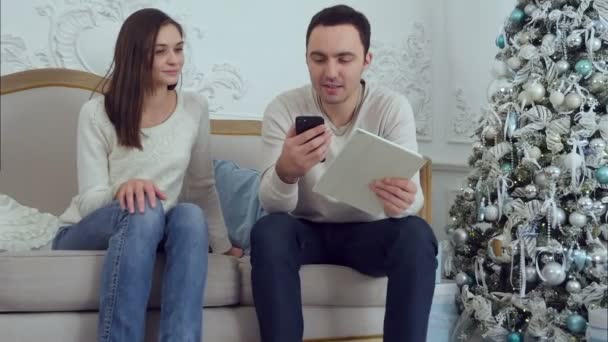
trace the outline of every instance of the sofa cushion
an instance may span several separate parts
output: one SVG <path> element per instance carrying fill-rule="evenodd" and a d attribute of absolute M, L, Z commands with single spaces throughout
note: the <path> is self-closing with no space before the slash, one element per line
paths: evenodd
<path fill-rule="evenodd" d="M 100 278 L 104 255 L 104 251 L 29 251 L 24 252 L 0 254 L 0 312 L 51 311 L 77 311 L 98 309 Z M 212 254 L 209 257 L 209 265 L 206 289 L 204 296 L 204 306 L 225 306 L 239 303 L 239 276 L 236 259 L 228 256 Z M 160 254 L 155 269 L 155 274 L 149 306 L 151 308 L 159 308 L 161 287 L 160 277 L 164 258 Z"/>
<path fill-rule="evenodd" d="M 385 306 L 387 278 L 373 278 L 358 272 L 351 268 L 334 265 L 306 265 L 300 269 L 302 305 L 307 306 L 330 306 L 363 307 L 381 307 Z M 239 268 L 241 272 L 241 300 L 243 305 L 253 305 L 253 299 L 251 287 L 251 266 L 249 256 L 239 260 Z"/>

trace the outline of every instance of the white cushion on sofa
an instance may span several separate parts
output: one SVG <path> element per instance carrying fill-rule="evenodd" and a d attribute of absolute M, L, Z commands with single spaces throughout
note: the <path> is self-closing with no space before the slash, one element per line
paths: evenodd
<path fill-rule="evenodd" d="M 104 251 L 55 251 L 49 252 L 33 251 L 31 252 L 3 253 L 0 259 L 0 312 L 53 311 L 77 311 L 98 309 L 100 278 Z M 223 255 L 209 254 L 209 262 L 208 279 L 204 299 L 204 306 L 221 306 L 239 304 L 239 274 L 235 258 Z M 162 256 L 156 264 L 155 277 L 149 304 L 149 308 L 158 308 L 160 303 L 160 278 L 162 263 Z"/>

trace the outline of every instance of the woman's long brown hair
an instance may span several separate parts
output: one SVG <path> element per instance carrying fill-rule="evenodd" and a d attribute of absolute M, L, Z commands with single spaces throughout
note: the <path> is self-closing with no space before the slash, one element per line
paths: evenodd
<path fill-rule="evenodd" d="M 144 96 L 154 92 L 154 84 L 152 76 L 152 69 L 155 43 L 160 28 L 165 25 L 174 25 L 183 37 L 182 27 L 165 13 L 157 9 L 147 8 L 135 12 L 126 19 L 119 32 L 115 48 L 113 61 L 106 79 L 109 84 L 101 86 L 105 91 L 104 105 L 106 112 L 116 131 L 119 145 L 142 149 L 140 130 Z M 168 89 L 174 89 L 176 85 L 172 85 Z"/>

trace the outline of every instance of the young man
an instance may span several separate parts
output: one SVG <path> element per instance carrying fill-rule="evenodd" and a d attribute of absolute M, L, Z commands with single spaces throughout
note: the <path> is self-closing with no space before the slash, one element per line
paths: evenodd
<path fill-rule="evenodd" d="M 324 9 L 312 18 L 306 36 L 306 59 L 312 84 L 282 94 L 269 104 L 264 115 L 262 132 L 264 167 L 260 188 L 260 200 L 268 214 L 255 224 L 251 237 L 252 287 L 263 342 L 294 342 L 302 340 L 303 330 L 299 270 L 303 264 L 333 264 L 351 267 L 365 274 L 377 277 L 388 276 L 384 337 L 386 342 L 425 341 L 430 308 L 434 290 L 437 242 L 430 226 L 421 218 L 414 216 L 422 206 L 423 200 L 418 173 L 411 179 L 381 179 L 369 185 L 384 205 L 384 215 L 372 216 L 347 205 L 315 193 L 311 190 L 333 159 L 338 155 L 355 128 L 362 128 L 408 148 L 417 150 L 415 123 L 411 107 L 404 96 L 365 82 L 361 77 L 373 58 L 368 51 L 370 43 L 370 24 L 364 15 L 347 6 L 341 5 Z M 324 118 L 326 124 L 296 135 L 294 125 L 295 117 L 307 114 L 317 114 Z"/>

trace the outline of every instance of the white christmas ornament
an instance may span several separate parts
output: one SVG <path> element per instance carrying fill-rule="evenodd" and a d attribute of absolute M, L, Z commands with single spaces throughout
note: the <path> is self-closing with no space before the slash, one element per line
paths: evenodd
<path fill-rule="evenodd" d="M 575 211 L 570 214 L 569 219 L 570 224 L 577 227 L 581 228 L 585 226 L 587 223 L 587 216 L 577 211 Z"/>
<path fill-rule="evenodd" d="M 485 220 L 489 222 L 492 222 L 497 220 L 498 218 L 498 208 L 494 205 L 489 205 L 485 207 L 485 212 L 484 210 L 485 216 Z"/>
<path fill-rule="evenodd" d="M 509 68 L 516 71 L 520 69 L 522 65 L 522 60 L 517 57 L 510 57 L 506 62 Z"/>
<path fill-rule="evenodd" d="M 565 99 L 565 95 L 562 93 L 558 91 L 552 91 L 549 98 L 550 101 L 554 107 L 558 107 L 562 105 L 563 104 Z"/>
<path fill-rule="evenodd" d="M 543 85 L 537 82 L 536 82 L 532 84 L 526 89 L 526 91 L 532 99 L 533 100 L 538 102 L 539 101 L 543 99 L 545 94 L 545 89 Z"/>

